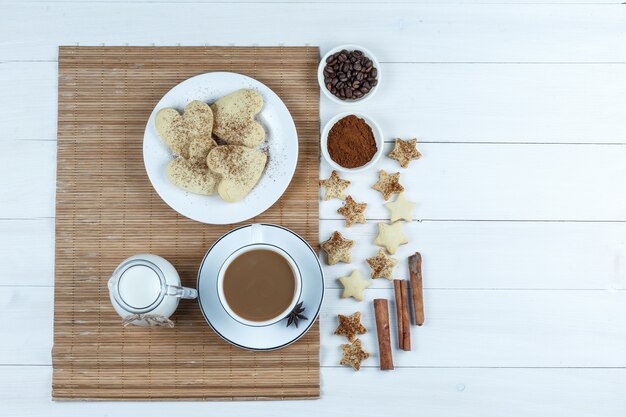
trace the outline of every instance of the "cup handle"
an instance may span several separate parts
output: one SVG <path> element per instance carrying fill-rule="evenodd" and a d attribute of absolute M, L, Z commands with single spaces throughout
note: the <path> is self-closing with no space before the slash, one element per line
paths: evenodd
<path fill-rule="evenodd" d="M 264 243 L 263 232 L 263 227 L 261 224 L 255 223 L 256 224 L 251 224 L 250 229 L 250 235 L 251 243 L 255 244 L 258 243 Z"/>
<path fill-rule="evenodd" d="M 167 288 L 167 295 L 171 295 L 183 299 L 193 299 L 197 298 L 198 294 L 197 290 L 190 288 L 178 286 L 168 285 Z"/>

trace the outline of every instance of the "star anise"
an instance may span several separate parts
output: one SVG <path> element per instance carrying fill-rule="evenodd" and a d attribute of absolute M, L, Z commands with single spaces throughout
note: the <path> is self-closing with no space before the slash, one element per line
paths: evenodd
<path fill-rule="evenodd" d="M 308 318 L 301 313 L 303 313 L 305 309 L 303 306 L 303 302 L 299 302 L 289 314 L 288 317 L 287 327 L 288 327 L 293 323 L 297 329 L 299 320 L 308 320 Z"/>

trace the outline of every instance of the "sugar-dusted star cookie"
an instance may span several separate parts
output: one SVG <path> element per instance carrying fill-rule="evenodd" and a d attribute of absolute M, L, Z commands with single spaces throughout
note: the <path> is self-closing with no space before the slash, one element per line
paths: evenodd
<path fill-rule="evenodd" d="M 357 371 L 360 369 L 361 363 L 365 359 L 369 358 L 370 354 L 362 349 L 361 339 L 357 339 L 351 344 L 342 344 L 341 348 L 343 351 L 343 355 L 340 361 L 340 365 L 347 365 L 352 366 L 353 369 Z"/>
<path fill-rule="evenodd" d="M 361 312 L 356 312 L 349 316 L 338 314 L 339 325 L 335 331 L 335 335 L 342 335 L 347 337 L 350 342 L 353 342 L 355 339 L 357 334 L 365 334 L 367 330 L 360 322 L 361 318 Z"/>
<path fill-rule="evenodd" d="M 356 203 L 350 195 L 348 195 L 343 206 L 338 209 L 337 212 L 345 217 L 346 227 L 351 227 L 353 223 L 366 223 L 364 212 L 367 206 L 367 203 Z"/>
<path fill-rule="evenodd" d="M 392 223 L 398 220 L 413 221 L 412 212 L 415 207 L 416 207 L 416 203 L 410 201 L 405 198 L 405 193 L 401 192 L 398 196 L 395 201 L 384 204 L 390 210 L 390 219 Z"/>
<path fill-rule="evenodd" d="M 351 252 L 354 245 L 354 241 L 343 237 L 339 231 L 335 231 L 327 241 L 323 242 L 320 246 L 327 254 L 327 261 L 330 266 L 340 262 L 351 263 Z"/>
<path fill-rule="evenodd" d="M 393 193 L 399 193 L 405 190 L 404 188 L 399 182 L 400 173 L 389 174 L 383 170 L 379 170 L 379 178 L 378 182 L 373 185 L 372 188 L 382 193 L 385 200 L 389 199 Z"/>
<path fill-rule="evenodd" d="M 408 239 L 402 230 L 402 222 L 396 222 L 391 224 L 382 223 L 378 223 L 378 234 L 374 242 L 376 245 L 385 247 L 390 254 L 394 254 L 400 245 L 408 243 Z"/>
<path fill-rule="evenodd" d="M 397 160 L 402 168 L 407 168 L 411 160 L 416 160 L 420 158 L 421 154 L 416 147 L 417 139 L 413 139 L 406 141 L 396 138 L 394 149 L 387 155 L 392 159 Z"/>
<path fill-rule="evenodd" d="M 371 269 L 371 278 L 385 278 L 391 281 L 393 280 L 393 269 L 398 261 L 394 258 L 390 257 L 386 255 L 383 249 L 379 249 L 377 256 L 370 258 L 366 259 Z"/>
<path fill-rule="evenodd" d="M 343 200 L 345 200 L 346 197 L 344 193 L 345 189 L 352 183 L 350 181 L 341 179 L 338 174 L 334 169 L 329 178 L 324 180 L 320 180 L 319 183 L 320 186 L 324 187 L 325 191 L 323 196 L 323 200 L 329 200 L 333 198 L 337 198 Z"/>
<path fill-rule="evenodd" d="M 342 298 L 354 297 L 358 302 L 363 300 L 363 290 L 371 285 L 370 281 L 362 278 L 360 273 L 358 270 L 354 270 L 350 276 L 342 277 L 338 278 L 340 282 L 344 288 L 344 290 L 342 294 Z"/>

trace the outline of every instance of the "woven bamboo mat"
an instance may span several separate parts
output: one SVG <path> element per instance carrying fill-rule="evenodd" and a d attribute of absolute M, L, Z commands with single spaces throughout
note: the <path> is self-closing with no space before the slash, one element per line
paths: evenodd
<path fill-rule="evenodd" d="M 53 364 L 53 399 L 181 400 L 298 399 L 319 397 L 319 328 L 317 323 L 298 343 L 279 351 L 253 353 L 233 347 L 214 334 L 203 319 L 196 301 L 184 300 L 173 318 L 176 322 L 175 329 L 124 327 L 109 302 L 106 280 L 118 263 L 132 254 L 149 252 L 160 255 L 171 261 L 179 271 L 183 285 L 195 287 L 197 270 L 204 253 L 214 240 L 237 225 L 215 226 L 197 223 L 179 215 L 162 202 L 149 183 L 142 160 L 142 143 L 145 124 L 155 104 L 174 85 L 194 75 L 212 71 L 232 71 L 246 74 L 266 84 L 283 99 L 294 118 L 298 130 L 300 151 L 297 171 L 286 193 L 272 208 L 248 222 L 278 223 L 294 230 L 314 245 L 318 245 L 319 111 L 319 89 L 315 78 L 319 52 L 316 47 L 60 47 L 59 54 L 58 164 L 57 184 L 55 302 Z"/>

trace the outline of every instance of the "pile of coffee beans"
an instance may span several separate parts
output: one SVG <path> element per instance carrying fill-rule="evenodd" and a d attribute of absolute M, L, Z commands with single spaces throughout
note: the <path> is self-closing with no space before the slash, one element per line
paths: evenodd
<path fill-rule="evenodd" d="M 326 64 L 323 71 L 324 77 L 324 83 L 326 87 L 333 95 L 342 100 L 355 100 L 361 98 L 370 92 L 373 87 L 377 85 L 378 69 L 374 67 L 373 61 L 365 56 L 362 51 L 358 50 L 350 51 L 344 49 L 329 56 L 326 60 Z"/>

